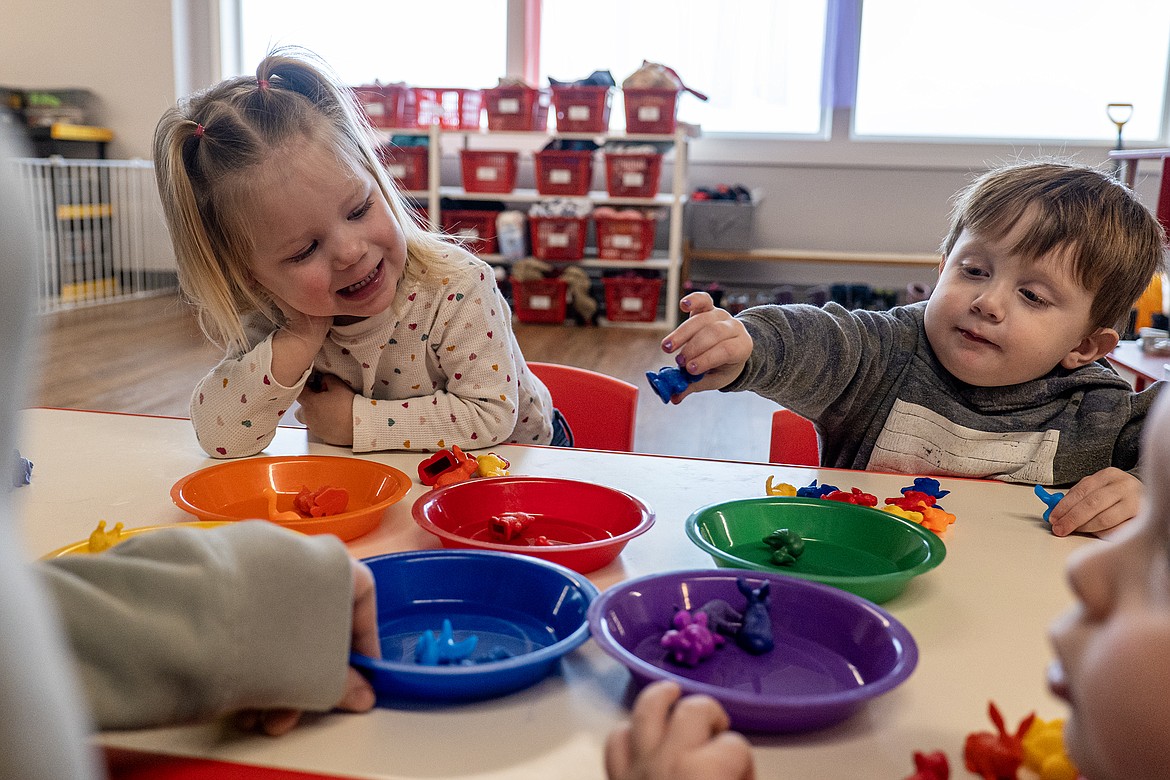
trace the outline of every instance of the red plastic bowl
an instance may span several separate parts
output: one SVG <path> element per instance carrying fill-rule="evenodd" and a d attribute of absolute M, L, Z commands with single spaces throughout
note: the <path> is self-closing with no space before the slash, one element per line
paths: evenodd
<path fill-rule="evenodd" d="M 594 483 L 556 478 L 510 476 L 473 480 L 455 484 L 423 496 L 413 506 L 413 517 L 422 528 L 438 537 L 443 547 L 480 549 L 524 554 L 562 565 L 581 573 L 587 573 L 601 568 L 613 561 L 631 539 L 647 531 L 654 523 L 654 512 L 641 500 L 627 493 Z M 510 542 L 494 541 L 488 529 L 489 519 L 506 512 L 524 512 L 536 517 L 521 536 Z M 551 543 L 547 546 L 535 543 L 541 535 Z"/>

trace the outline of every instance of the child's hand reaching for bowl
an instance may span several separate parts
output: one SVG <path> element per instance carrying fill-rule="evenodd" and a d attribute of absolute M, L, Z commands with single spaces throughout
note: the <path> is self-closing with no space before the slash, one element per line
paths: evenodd
<path fill-rule="evenodd" d="M 629 723 L 609 734 L 605 750 L 605 765 L 609 780 L 713 780 L 717 778 L 732 780 L 753 780 L 755 774 L 750 745 L 742 735 L 729 729 L 729 718 L 722 706 L 712 698 L 700 695 L 681 696 L 681 689 L 673 682 L 657 681 L 644 689 L 636 698 Z"/>
<path fill-rule="evenodd" d="M 356 559 L 350 559 L 353 578 L 353 606 L 351 650 L 374 659 L 381 657 L 376 607 L 376 595 L 374 579 L 368 567 Z M 280 736 L 292 730 L 300 721 L 303 711 L 294 709 L 272 709 L 268 710 L 246 710 L 237 714 L 236 723 L 241 729 L 258 731 L 273 736 Z M 375 694 L 369 682 L 351 665 L 347 671 L 347 675 L 341 698 L 334 706 L 338 709 L 353 712 L 365 712 L 375 705 Z"/>
<path fill-rule="evenodd" d="M 710 296 L 702 291 L 686 295 L 680 302 L 680 308 L 689 317 L 663 340 L 662 347 L 667 354 L 676 354 L 676 363 L 692 375 L 705 375 L 675 396 L 672 402 L 677 403 L 693 392 L 722 388 L 738 377 L 752 352 L 753 342 L 745 327 L 726 310 L 715 307 Z"/>

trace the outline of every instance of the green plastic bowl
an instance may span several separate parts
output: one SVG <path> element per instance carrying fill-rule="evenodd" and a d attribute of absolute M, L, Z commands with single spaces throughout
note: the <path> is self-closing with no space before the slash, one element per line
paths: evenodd
<path fill-rule="evenodd" d="M 910 521 L 882 511 L 841 502 L 812 498 L 770 496 L 721 502 L 698 509 L 687 519 L 686 532 L 691 541 L 710 555 L 718 567 L 771 571 L 824 583 L 881 604 L 901 594 L 910 579 L 939 565 L 946 555 L 945 545 L 935 534 Z M 791 565 L 776 565 L 771 562 L 772 550 L 762 539 L 780 528 L 790 529 L 804 540 L 804 553 Z"/>

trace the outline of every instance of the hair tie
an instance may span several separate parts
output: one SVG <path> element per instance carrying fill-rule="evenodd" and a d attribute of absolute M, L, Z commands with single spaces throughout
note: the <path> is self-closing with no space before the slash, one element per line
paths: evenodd
<path fill-rule="evenodd" d="M 194 131 L 194 137 L 198 139 L 203 137 L 205 130 L 203 125 L 197 123 L 196 127 Z"/>
<path fill-rule="evenodd" d="M 269 81 L 266 79 L 258 79 L 258 89 L 263 92 L 269 88 Z"/>

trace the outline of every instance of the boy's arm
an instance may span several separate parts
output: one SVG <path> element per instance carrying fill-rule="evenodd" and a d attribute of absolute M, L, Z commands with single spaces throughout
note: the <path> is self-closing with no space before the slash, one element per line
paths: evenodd
<path fill-rule="evenodd" d="M 1066 536 L 1075 532 L 1101 534 L 1109 531 L 1136 516 L 1140 508 L 1141 482 L 1131 474 L 1113 467 L 1109 467 L 1083 478 L 1072 487 L 1053 509 L 1049 517 L 1053 534 L 1057 536 Z"/>

